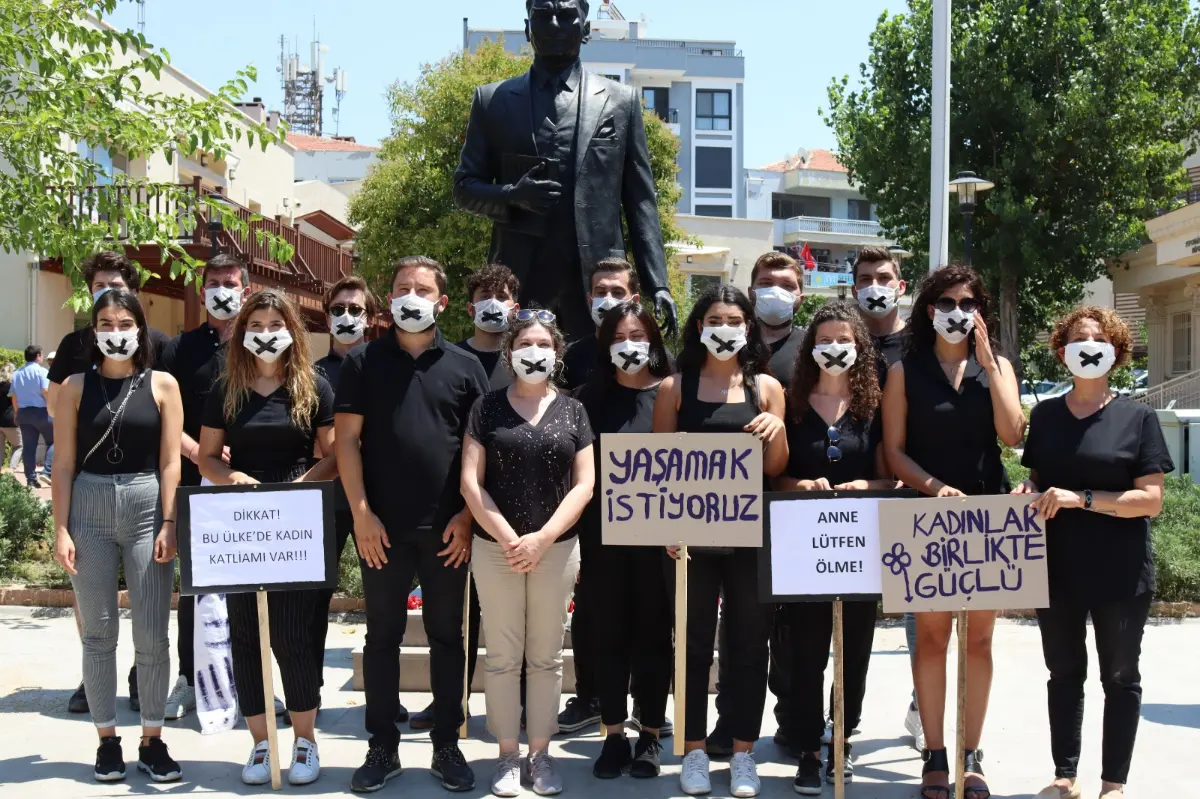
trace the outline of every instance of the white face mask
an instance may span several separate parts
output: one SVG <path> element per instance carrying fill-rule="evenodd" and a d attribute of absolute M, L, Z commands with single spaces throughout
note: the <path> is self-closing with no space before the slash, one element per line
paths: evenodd
<path fill-rule="evenodd" d="M 363 338 L 365 333 L 366 320 L 364 316 L 355 317 L 347 313 L 340 316 L 329 317 L 330 331 L 336 341 L 342 344 L 351 344 Z"/>
<path fill-rule="evenodd" d="M 498 333 L 507 330 L 509 325 L 508 319 L 511 309 L 505 302 L 492 298 L 488 298 L 475 303 L 475 310 L 474 323 L 477 328 L 489 333 Z"/>
<path fill-rule="evenodd" d="M 889 286 L 877 285 L 871 285 L 858 290 L 857 299 L 859 306 L 863 313 L 875 318 L 882 318 L 895 309 L 895 302 L 897 289 Z"/>
<path fill-rule="evenodd" d="M 624 301 L 611 296 L 597 297 L 592 300 L 591 307 L 591 315 L 597 327 L 602 324 L 605 314 L 611 309 L 620 304 Z"/>
<path fill-rule="evenodd" d="M 411 293 L 399 297 L 394 298 L 391 302 L 390 309 L 394 320 L 397 326 L 406 332 L 415 333 L 423 331 L 430 327 L 435 321 L 436 309 L 436 303 Z"/>
<path fill-rule="evenodd" d="M 246 332 L 243 341 L 245 348 L 266 363 L 273 363 L 278 360 L 293 342 L 293 338 L 285 328 L 272 332 Z"/>
<path fill-rule="evenodd" d="M 852 343 L 835 343 L 815 345 L 812 352 L 813 357 L 820 368 L 831 375 L 839 375 L 845 372 L 856 362 L 857 354 L 856 345 Z"/>
<path fill-rule="evenodd" d="M 107 358 L 117 361 L 126 361 L 133 357 L 139 347 L 138 332 L 137 328 L 125 331 L 107 332 L 96 332 L 96 343 L 102 354 Z"/>
<path fill-rule="evenodd" d="M 796 295 L 782 288 L 772 287 L 754 289 L 756 316 L 768 325 L 782 325 L 791 321 L 794 314 Z"/>
<path fill-rule="evenodd" d="M 746 345 L 746 332 L 744 327 L 734 327 L 727 325 L 722 325 L 715 327 L 703 327 L 701 334 L 701 340 L 713 356 L 722 361 L 735 357 L 740 350 Z"/>
<path fill-rule="evenodd" d="M 556 355 L 553 349 L 534 346 L 529 346 L 511 351 L 511 361 L 516 376 L 523 381 L 535 384 L 545 382 L 550 376 L 556 367 Z"/>
<path fill-rule="evenodd" d="M 1116 361 L 1116 354 L 1114 346 L 1108 342 L 1086 341 L 1081 341 L 1066 344 L 1064 357 L 1067 368 L 1075 377 L 1087 379 L 1104 377 L 1110 372 Z"/>
<path fill-rule="evenodd" d="M 209 314 L 215 318 L 222 321 L 230 319 L 236 316 L 240 309 L 242 301 L 242 291 L 224 287 L 205 289 L 205 305 Z"/>
<path fill-rule="evenodd" d="M 947 313 L 935 309 L 934 315 L 933 326 L 938 334 L 950 344 L 958 344 L 965 340 L 973 329 L 974 316 L 956 308 Z"/>
<path fill-rule="evenodd" d="M 649 342 L 628 340 L 613 344 L 610 348 L 610 356 L 613 363 L 620 370 L 631 375 L 639 373 L 648 365 L 649 355 Z"/>

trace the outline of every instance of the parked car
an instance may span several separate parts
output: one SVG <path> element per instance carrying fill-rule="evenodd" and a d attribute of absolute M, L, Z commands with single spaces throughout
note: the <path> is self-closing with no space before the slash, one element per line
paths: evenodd
<path fill-rule="evenodd" d="M 1118 390 L 1118 393 L 1124 396 L 1140 397 L 1146 394 L 1148 390 L 1148 371 L 1144 369 L 1133 369 L 1134 385 L 1130 388 L 1123 388 Z"/>
<path fill-rule="evenodd" d="M 1069 392 L 1073 384 L 1071 380 L 1056 383 L 1046 380 L 1042 380 L 1032 384 L 1025 382 L 1020 398 L 1023 405 L 1027 407 L 1035 406 L 1042 400 L 1060 396 Z"/>

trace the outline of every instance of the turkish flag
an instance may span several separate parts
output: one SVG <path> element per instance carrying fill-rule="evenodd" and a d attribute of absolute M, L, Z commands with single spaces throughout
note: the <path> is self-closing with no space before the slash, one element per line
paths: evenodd
<path fill-rule="evenodd" d="M 805 269 L 810 271 L 815 270 L 817 265 L 808 243 L 806 242 L 801 250 L 800 257 Z"/>

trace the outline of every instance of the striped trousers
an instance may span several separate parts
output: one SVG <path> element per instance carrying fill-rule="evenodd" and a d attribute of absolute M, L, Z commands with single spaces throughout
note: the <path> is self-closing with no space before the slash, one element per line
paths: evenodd
<path fill-rule="evenodd" d="M 116 726 L 117 675 L 115 654 L 119 632 L 118 577 L 121 566 L 130 598 L 142 724 L 148 727 L 162 726 L 170 671 L 168 628 L 175 562 L 160 564 L 153 561 L 154 542 L 162 523 L 159 479 L 154 472 L 108 476 L 81 472 L 73 480 L 68 528 L 76 549 L 76 575 L 71 576 L 81 616 L 83 652 L 83 681 L 93 721 L 98 728 Z"/>

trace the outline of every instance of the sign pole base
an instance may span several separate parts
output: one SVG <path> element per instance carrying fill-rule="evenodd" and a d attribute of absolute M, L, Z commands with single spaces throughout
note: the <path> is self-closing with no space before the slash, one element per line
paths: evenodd
<path fill-rule="evenodd" d="M 958 660 L 957 669 L 957 706 L 956 739 L 955 796 L 960 797 L 964 796 L 965 776 L 964 767 L 966 744 L 966 675 L 968 647 L 967 643 L 968 611 L 960 610 L 956 614 Z"/>
<path fill-rule="evenodd" d="M 676 564 L 675 609 L 675 669 L 674 684 L 675 688 L 674 701 L 674 754 L 681 758 L 684 754 L 686 733 L 685 720 L 686 713 L 687 613 L 687 571 L 688 547 L 681 542 L 678 549 Z"/>
<path fill-rule="evenodd" d="M 269 624 L 269 610 L 267 592 L 260 589 L 257 593 L 257 609 L 259 633 L 261 666 L 263 677 L 264 703 L 271 777 L 272 790 L 281 790 L 282 784 L 278 755 L 277 720 L 274 710 L 274 697 L 273 674 L 271 662 L 271 646 Z"/>
<path fill-rule="evenodd" d="M 835 799 L 844 799 L 845 793 L 844 697 L 844 674 L 843 601 L 836 598 L 833 603 L 833 627 L 834 683 L 832 717 L 833 734 L 832 738 L 833 758 L 835 775 L 834 792 Z"/>
<path fill-rule="evenodd" d="M 464 655 L 463 690 L 462 706 L 463 720 L 462 725 L 459 731 L 460 739 L 465 739 L 468 734 L 470 679 L 470 609 L 471 587 L 471 576 L 469 568 L 465 585 L 462 632 L 463 636 Z"/>

